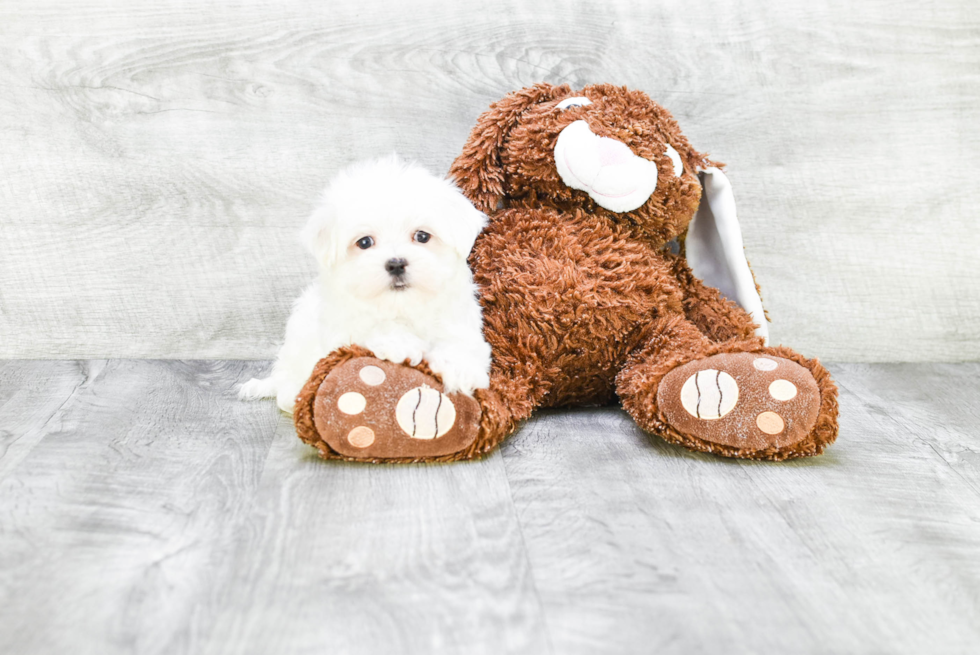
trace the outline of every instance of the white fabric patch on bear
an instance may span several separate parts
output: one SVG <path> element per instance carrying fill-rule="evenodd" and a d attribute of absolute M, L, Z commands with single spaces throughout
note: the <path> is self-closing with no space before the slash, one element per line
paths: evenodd
<path fill-rule="evenodd" d="M 379 386 L 385 381 L 386 375 L 382 369 L 376 366 L 369 365 L 362 368 L 359 372 L 360 379 L 365 383 L 371 386 Z"/>
<path fill-rule="evenodd" d="M 356 392 L 347 392 L 340 396 L 337 402 L 338 408 L 342 412 L 349 415 L 356 415 L 362 413 L 366 406 L 366 400 L 364 396 Z"/>
<path fill-rule="evenodd" d="M 782 379 L 777 379 L 771 383 L 768 390 L 771 396 L 775 399 L 784 402 L 795 398 L 798 392 L 797 388 L 792 382 Z"/>
<path fill-rule="evenodd" d="M 680 177 L 683 172 L 683 165 L 679 153 L 670 144 L 666 144 L 666 153 L 672 163 L 675 177 Z"/>
<path fill-rule="evenodd" d="M 405 392 L 397 404 L 395 410 L 396 420 L 400 428 L 411 438 L 428 440 L 443 436 L 451 429 L 456 419 L 456 411 L 453 403 L 446 395 L 426 386 L 421 386 Z"/>
<path fill-rule="evenodd" d="M 601 207 L 618 213 L 631 211 L 643 205 L 656 189 L 658 173 L 657 164 L 634 154 L 627 145 L 618 140 L 594 135 L 586 121 L 580 120 L 567 125 L 559 134 L 554 151 L 556 167 L 564 183 L 572 188 L 584 191 Z"/>
<path fill-rule="evenodd" d="M 578 106 L 587 106 L 592 104 L 591 100 L 583 96 L 567 98 L 558 103 L 557 108 L 560 109 L 565 109 Z"/>
<path fill-rule="evenodd" d="M 738 402 L 739 390 L 737 383 L 728 373 L 712 369 L 705 369 L 690 376 L 682 387 L 681 392 L 681 401 L 684 408 L 690 415 L 700 419 L 709 420 L 720 419 L 733 410 Z"/>

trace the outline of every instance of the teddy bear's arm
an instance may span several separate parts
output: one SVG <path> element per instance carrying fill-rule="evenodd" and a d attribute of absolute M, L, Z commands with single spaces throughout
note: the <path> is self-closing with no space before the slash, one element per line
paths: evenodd
<path fill-rule="evenodd" d="M 703 334 L 714 343 L 732 340 L 757 342 L 762 343 L 762 339 L 756 335 L 755 329 L 756 325 L 751 315 L 734 302 L 724 297 L 717 289 L 707 286 L 693 274 L 685 259 L 680 256 L 672 256 L 671 266 L 684 296 L 684 308 L 685 316 Z"/>

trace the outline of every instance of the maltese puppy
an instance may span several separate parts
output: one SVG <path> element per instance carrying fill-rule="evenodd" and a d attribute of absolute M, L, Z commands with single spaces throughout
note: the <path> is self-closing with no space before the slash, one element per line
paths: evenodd
<path fill-rule="evenodd" d="M 298 394 L 321 358 L 343 346 L 355 344 L 371 350 L 379 359 L 416 365 L 423 360 L 442 378 L 447 394 L 458 391 L 471 395 L 474 389 L 489 387 L 490 348 L 483 338 L 481 311 L 467 257 L 486 219 L 450 181 L 438 178 L 416 164 L 407 163 L 394 156 L 355 164 L 338 175 L 329 185 L 301 235 L 318 262 L 319 276 L 299 297 L 287 322 L 284 341 L 269 378 L 251 380 L 240 387 L 239 396 L 248 399 L 276 396 L 278 407 L 291 414 Z"/>

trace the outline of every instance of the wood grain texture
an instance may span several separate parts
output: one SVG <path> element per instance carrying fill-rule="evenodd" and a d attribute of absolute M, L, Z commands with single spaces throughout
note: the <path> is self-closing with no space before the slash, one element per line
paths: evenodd
<path fill-rule="evenodd" d="M 217 596 L 218 613 L 204 652 L 218 654 L 263 653 L 552 653 L 499 452 L 482 461 L 443 465 L 362 465 L 321 461 L 312 449 L 298 441 L 291 422 L 284 418 L 269 457 L 249 521 L 242 527 L 233 566 L 237 576 Z"/>
<path fill-rule="evenodd" d="M 382 467 L 326 464 L 296 438 L 291 422 L 270 403 L 237 401 L 234 387 L 268 363 L 111 360 L 107 362 L 0 362 L 0 418 L 5 418 L 3 440 L 10 434 L 40 435 L 27 455 L 19 457 L 0 480 L 0 652 L 40 654 L 353 652 L 470 653 L 550 652 L 500 455 L 463 465 Z"/>
<path fill-rule="evenodd" d="M 206 653 L 531 653 L 974 653 L 980 638 L 980 446 L 976 443 L 980 365 L 832 365 L 841 390 L 841 439 L 820 458 L 776 464 L 728 461 L 686 451 L 644 435 L 619 408 L 540 413 L 493 455 L 482 461 L 429 466 L 374 466 L 321 461 L 296 438 L 290 421 L 269 402 L 239 402 L 233 388 L 263 365 L 257 362 L 106 361 L 0 361 L 0 417 L 4 444 L 32 444 L 5 448 L 0 463 L 0 653 L 104 655 Z"/>
<path fill-rule="evenodd" d="M 0 482 L 0 653 L 194 653 L 194 625 L 209 623 L 209 591 L 234 571 L 228 567 L 235 529 L 246 514 L 278 420 L 278 411 L 267 404 L 244 404 L 236 398 L 231 384 L 257 372 L 255 363 L 113 361 L 78 364 L 63 372 L 63 384 L 76 384 L 80 372 L 85 380 L 50 420 L 37 411 L 38 420 L 13 426 L 29 435 L 43 432 L 43 437 Z M 62 362 L 3 363 L 4 373 L 27 367 L 34 378 L 57 378 Z"/>
<path fill-rule="evenodd" d="M 726 162 L 736 190 L 748 253 L 773 319 L 773 339 L 830 360 L 959 360 L 980 358 L 980 236 L 977 231 L 980 103 L 980 5 L 962 0 L 942 4 L 878 0 L 863 3 L 741 0 L 729 3 L 589 1 L 566 5 L 510 0 L 499 3 L 362 1 L 338 3 L 244 1 L 222 6 L 180 0 L 68 2 L 62 0 L 0 5 L 0 272 L 0 357 L 272 357 L 292 300 L 314 271 L 295 235 L 321 187 L 340 167 L 358 158 L 397 150 L 439 171 L 446 171 L 479 113 L 506 92 L 541 80 L 576 85 L 610 81 L 645 90 L 674 112 L 695 146 Z"/>
<path fill-rule="evenodd" d="M 980 502 L 980 450 L 976 442 L 980 365 L 832 366 L 841 387 L 841 436 L 822 457 L 779 464 L 727 461 L 664 444 L 638 431 L 626 415 L 607 408 L 542 414 L 504 445 L 503 452 L 535 579 L 556 652 L 872 653 L 973 652 L 980 643 Z"/>
<path fill-rule="evenodd" d="M 63 409 L 90 379 L 92 372 L 102 368 L 99 362 L 83 365 L 76 362 L 64 361 L 41 365 L 31 361 L 7 362 L 0 369 L 0 481 L 10 471 L 14 469 L 49 432 L 57 431 Z"/>

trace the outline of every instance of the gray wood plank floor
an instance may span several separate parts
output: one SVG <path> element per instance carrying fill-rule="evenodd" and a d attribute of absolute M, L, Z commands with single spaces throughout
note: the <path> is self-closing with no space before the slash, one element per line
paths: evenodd
<path fill-rule="evenodd" d="M 839 443 L 820 458 L 780 464 L 728 461 L 685 451 L 646 436 L 615 408 L 547 412 L 531 420 L 501 451 L 481 461 L 448 465 L 372 466 L 320 462 L 269 402 L 239 403 L 233 387 L 266 367 L 261 361 L 0 361 L 0 653 L 213 653 L 967 653 L 980 648 L 980 364 L 832 365 L 841 389 L 842 431 Z"/>

